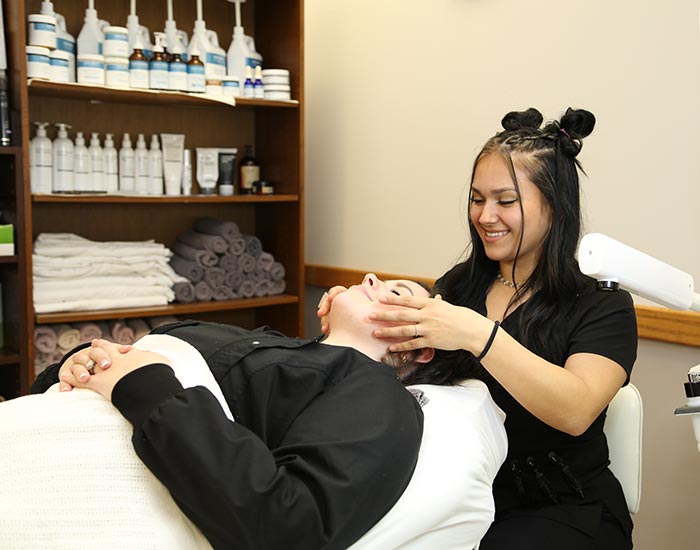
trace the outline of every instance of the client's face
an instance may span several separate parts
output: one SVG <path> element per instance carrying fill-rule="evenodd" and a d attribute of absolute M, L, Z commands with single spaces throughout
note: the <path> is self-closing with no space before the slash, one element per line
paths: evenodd
<path fill-rule="evenodd" d="M 335 297 L 332 304 L 331 313 L 333 330 L 344 329 L 359 330 L 361 334 L 371 334 L 374 329 L 390 325 L 394 326 L 398 323 L 382 322 L 370 319 L 370 315 L 381 311 L 405 309 L 401 306 L 387 305 L 380 302 L 380 297 L 391 294 L 403 296 L 429 297 L 429 292 L 416 282 L 405 280 L 394 280 L 382 281 L 375 275 L 369 272 L 364 278 L 361 284 L 352 286 L 348 290 Z"/>

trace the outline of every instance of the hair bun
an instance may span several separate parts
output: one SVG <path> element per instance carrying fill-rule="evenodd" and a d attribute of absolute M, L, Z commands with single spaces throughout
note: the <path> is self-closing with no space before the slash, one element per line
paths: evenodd
<path fill-rule="evenodd" d="M 510 112 L 503 117 L 501 124 L 506 131 L 518 130 L 522 128 L 538 129 L 542 123 L 543 119 L 542 115 L 536 108 L 530 108 L 525 111 L 514 111 Z"/>
<path fill-rule="evenodd" d="M 573 139 L 582 139 L 591 134 L 594 128 L 596 120 L 594 115 L 589 111 L 582 109 L 576 109 L 568 108 L 562 117 L 560 123 L 560 127 Z"/>

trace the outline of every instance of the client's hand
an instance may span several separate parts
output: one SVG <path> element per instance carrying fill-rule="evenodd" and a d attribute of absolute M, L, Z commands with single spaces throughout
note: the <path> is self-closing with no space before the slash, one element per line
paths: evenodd
<path fill-rule="evenodd" d="M 122 346 L 102 340 L 93 348 L 89 348 L 93 353 L 97 347 L 110 358 L 109 368 L 103 368 L 99 365 L 95 366 L 94 373 L 84 382 L 78 381 L 75 387 L 82 387 L 91 389 L 111 401 L 111 397 L 114 386 L 126 375 L 144 366 L 155 363 L 171 364 L 167 358 L 155 352 L 131 348 L 127 354 L 121 351 Z"/>
<path fill-rule="evenodd" d="M 91 347 L 85 348 L 75 353 L 64 362 L 59 371 L 59 385 L 60 391 L 69 391 L 80 382 L 84 383 L 89 379 L 92 369 L 97 365 L 104 369 L 108 369 L 111 363 L 111 359 L 107 351 L 100 346 L 110 344 L 116 346 L 120 353 L 126 353 L 133 348 L 128 345 L 122 345 L 112 344 L 108 341 L 103 339 L 94 339 L 91 343 Z"/>
<path fill-rule="evenodd" d="M 331 307 L 333 299 L 340 293 L 347 291 L 346 287 L 338 285 L 331 288 L 328 292 L 324 294 L 318 306 L 317 315 L 321 321 L 321 332 L 325 334 L 330 334 L 330 326 L 328 317 Z"/>

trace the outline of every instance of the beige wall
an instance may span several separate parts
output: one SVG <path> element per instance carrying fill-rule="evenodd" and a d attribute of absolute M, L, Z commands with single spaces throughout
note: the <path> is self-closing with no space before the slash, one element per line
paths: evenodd
<path fill-rule="evenodd" d="M 692 273 L 700 282 L 700 218 L 694 211 L 700 200 L 700 39 L 697 1 L 529 0 L 353 0 L 306 0 L 306 263 L 434 277 L 445 271 L 463 250 L 466 242 L 464 186 L 475 154 L 486 139 L 499 129 L 500 118 L 509 110 L 536 106 L 548 117 L 558 116 L 567 106 L 582 106 L 594 112 L 599 120 L 580 157 L 590 177 L 583 182 L 587 231 L 601 231 Z M 698 349 L 642 341 L 634 378 L 645 398 L 645 465 L 642 509 L 637 517 L 636 548 L 646 550 L 666 546 L 681 550 L 695 548 L 692 498 L 700 489 L 700 461 L 687 419 L 674 418 L 671 410 L 682 403 L 682 382 L 689 367 L 700 362 Z M 315 293 L 310 291 L 308 308 L 312 310 Z"/>

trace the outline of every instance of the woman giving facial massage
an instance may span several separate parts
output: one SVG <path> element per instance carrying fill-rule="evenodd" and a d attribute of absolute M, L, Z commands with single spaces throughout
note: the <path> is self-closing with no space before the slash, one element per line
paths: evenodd
<path fill-rule="evenodd" d="M 61 390 L 14 400 L 51 399 L 59 419 L 60 403 L 91 389 L 110 401 L 133 428 L 132 443 L 137 455 L 168 491 L 177 505 L 214 548 L 288 549 L 399 548 L 419 548 L 433 540 L 479 540 L 494 515 L 489 487 L 506 453 L 501 412 L 493 405 L 483 383 L 471 379 L 458 388 L 417 386 L 409 393 L 399 380 L 402 372 L 416 372 L 434 356 L 431 348 L 390 353 L 387 340 L 375 337 L 374 332 L 397 324 L 372 319 L 375 315 L 406 308 L 382 303 L 387 297 L 429 297 L 423 286 L 408 280 L 383 281 L 368 273 L 361 284 L 336 297 L 328 315 L 334 331 L 325 340 L 289 338 L 265 328 L 250 331 L 227 325 L 188 321 L 160 327 L 129 348 L 98 340 L 73 352 L 38 377 L 31 391 L 45 392 L 58 382 Z M 451 468 L 471 494 L 458 491 L 407 527 L 404 519 L 429 499 L 436 471 L 443 476 L 445 468 Z M 456 436 L 449 431 L 452 454 L 439 444 L 443 424 L 456 414 L 474 417 L 473 427 Z M 77 492 L 91 461 L 111 459 L 79 456 L 71 466 L 53 465 L 61 471 L 75 469 Z M 195 368 L 208 371 L 214 380 L 208 387 L 197 381 L 179 381 Z M 70 428 L 76 437 L 90 426 L 90 415 L 82 415 L 80 425 Z M 111 513 L 100 508 L 89 511 L 91 525 Z M 13 413 L 9 402 L 0 406 L 0 417 Z M 466 367 L 447 382 L 470 377 Z M 110 493 L 110 476 L 102 480 L 104 493 Z M 51 432 L 52 413 L 41 424 Z M 400 345 L 407 337 L 395 337 L 388 341 Z M 447 528 L 463 525 L 456 536 Z M 99 542 L 120 537 L 112 532 Z M 13 528 L 0 522 L 0 533 Z"/>

